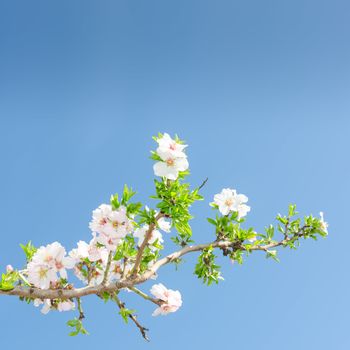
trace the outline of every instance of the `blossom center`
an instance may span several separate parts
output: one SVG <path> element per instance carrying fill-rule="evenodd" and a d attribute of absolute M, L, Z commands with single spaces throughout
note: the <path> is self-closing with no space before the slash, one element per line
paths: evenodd
<path fill-rule="evenodd" d="M 39 272 L 39 278 L 42 279 L 46 278 L 47 274 L 47 270 L 45 269 L 40 269 Z"/>
<path fill-rule="evenodd" d="M 231 199 L 226 199 L 225 201 L 225 205 L 229 207 L 232 206 L 233 202 L 233 200 Z"/>
<path fill-rule="evenodd" d="M 57 269 L 59 270 L 63 268 L 63 266 L 62 262 L 58 261 L 59 262 L 55 262 L 57 263 L 55 264 Z"/>
<path fill-rule="evenodd" d="M 173 166 L 174 164 L 174 159 L 170 158 L 169 157 L 166 161 L 167 165 L 169 166 Z"/>

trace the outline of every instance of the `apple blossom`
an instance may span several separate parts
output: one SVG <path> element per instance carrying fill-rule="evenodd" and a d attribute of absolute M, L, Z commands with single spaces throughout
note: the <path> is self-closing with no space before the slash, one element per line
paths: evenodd
<path fill-rule="evenodd" d="M 215 195 L 213 204 L 217 205 L 222 215 L 227 215 L 231 212 L 238 212 L 238 218 L 244 217 L 250 211 L 250 207 L 245 204 L 248 200 L 248 197 L 242 194 L 237 194 L 236 190 L 228 188 L 224 188 L 220 193 Z"/>
<path fill-rule="evenodd" d="M 187 145 L 182 144 L 174 140 L 166 133 L 164 133 L 162 137 L 158 138 L 157 141 L 159 146 L 157 149 L 157 154 L 161 156 L 161 154 L 167 153 L 177 158 L 185 158 L 186 154 L 183 152 Z"/>
<path fill-rule="evenodd" d="M 159 283 L 160 284 L 153 285 L 150 291 L 156 298 L 162 301 L 161 305 L 153 312 L 152 316 L 165 315 L 177 311 L 181 307 L 182 303 L 181 295 L 179 291 L 176 291 L 166 288 L 163 284 Z"/>

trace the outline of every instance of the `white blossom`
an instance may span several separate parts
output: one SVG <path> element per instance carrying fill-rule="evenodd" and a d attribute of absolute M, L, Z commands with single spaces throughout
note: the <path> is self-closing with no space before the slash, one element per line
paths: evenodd
<path fill-rule="evenodd" d="M 169 233 L 171 230 L 171 222 L 166 220 L 164 217 L 161 217 L 158 221 L 158 227 L 163 231 Z"/>
<path fill-rule="evenodd" d="M 236 190 L 228 188 L 224 188 L 220 193 L 215 195 L 213 204 L 217 205 L 222 215 L 227 215 L 231 212 L 238 212 L 238 218 L 244 217 L 250 211 L 250 207 L 244 203 L 248 202 L 248 197 L 242 194 L 237 194 Z"/>
<path fill-rule="evenodd" d="M 183 152 L 187 145 L 184 145 L 177 142 L 170 137 L 168 133 L 164 133 L 162 137 L 157 140 L 159 146 L 157 149 L 157 154 L 161 156 L 161 155 L 165 153 L 170 154 L 174 157 L 178 158 L 180 157 L 185 158 L 186 156 L 184 152 Z"/>
<path fill-rule="evenodd" d="M 57 306 L 57 310 L 60 312 L 66 311 L 70 311 L 75 309 L 75 303 L 72 301 L 68 299 L 67 300 L 63 300 L 58 303 Z"/>
<path fill-rule="evenodd" d="M 132 231 L 133 227 L 133 222 L 129 219 L 127 215 L 126 209 L 123 205 L 117 210 L 113 210 L 111 206 L 106 204 L 102 204 L 95 210 L 93 212 L 92 220 L 89 225 L 90 229 L 94 232 L 99 234 L 96 239 L 98 243 L 105 245 L 108 250 L 111 251 L 116 249 L 116 247 L 126 235 Z"/>
<path fill-rule="evenodd" d="M 322 212 L 320 212 L 320 219 L 321 227 L 322 231 L 323 231 L 328 234 L 328 225 L 329 227 L 328 223 L 324 221 L 324 213 Z"/>
<path fill-rule="evenodd" d="M 33 284 L 37 287 L 43 289 L 50 289 L 50 282 L 56 282 L 58 279 L 57 273 L 59 273 L 62 278 L 67 278 L 67 274 L 66 269 L 70 269 L 74 267 L 75 263 L 72 258 L 66 256 L 66 252 L 63 246 L 59 242 L 55 242 L 46 246 L 41 246 L 33 256 L 31 261 L 27 267 L 28 281 Z"/>
<path fill-rule="evenodd" d="M 170 180 L 176 180 L 178 176 L 180 171 L 185 171 L 189 168 L 189 164 L 186 158 L 176 158 L 170 155 L 165 154 L 161 157 L 163 161 L 160 161 L 154 164 L 153 168 L 156 176 L 164 177 Z"/>
<path fill-rule="evenodd" d="M 42 300 L 37 298 L 36 300 L 35 298 L 33 303 L 35 307 L 37 307 L 41 305 L 43 305 L 42 310 L 41 308 L 41 313 L 46 314 L 51 310 L 58 310 L 59 312 L 66 311 L 70 311 L 75 309 L 75 303 L 72 301 L 68 299 L 69 300 L 62 300 L 57 303 L 52 304 L 52 303 L 50 299 L 46 299 Z"/>
<path fill-rule="evenodd" d="M 167 289 L 164 285 L 160 283 L 160 284 L 153 285 L 150 291 L 154 296 L 156 298 L 162 301 L 161 305 L 153 312 L 152 316 L 165 315 L 169 313 L 177 311 L 181 307 L 182 303 L 181 295 L 179 291 L 175 291 L 170 289 Z"/>
<path fill-rule="evenodd" d="M 103 247 L 98 246 L 98 243 L 96 237 L 94 236 L 92 240 L 88 243 L 84 241 L 79 241 L 77 244 L 77 248 L 74 249 L 69 252 L 69 254 L 75 261 L 77 263 L 86 258 L 90 260 L 88 261 L 95 262 L 101 260 L 106 261 L 108 256 L 108 250 Z"/>
<path fill-rule="evenodd" d="M 156 151 L 161 160 L 155 163 L 153 167 L 155 175 L 158 176 L 164 177 L 170 180 L 176 180 L 180 171 L 185 171 L 188 169 L 189 165 L 186 154 L 184 152 L 184 148 L 188 146 L 179 143 L 174 140 L 166 133 L 162 137 L 157 140 L 159 146 Z"/>
<path fill-rule="evenodd" d="M 28 281 L 34 285 L 34 286 L 39 288 L 42 289 L 48 289 L 50 288 L 50 284 L 51 282 L 55 282 L 58 280 L 56 272 L 50 267 L 46 264 L 39 264 L 32 262 L 30 262 L 27 267 Z"/>

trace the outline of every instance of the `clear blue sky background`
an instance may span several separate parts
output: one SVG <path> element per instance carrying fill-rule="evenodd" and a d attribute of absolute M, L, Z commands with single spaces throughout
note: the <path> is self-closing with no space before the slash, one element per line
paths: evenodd
<path fill-rule="evenodd" d="M 21 1 L 11 0 L 0 3 L 0 146 L 1 162 L 0 185 L 1 241 L 0 265 L 2 270 L 9 263 L 21 268 L 25 260 L 18 245 L 31 239 L 37 246 L 58 240 L 70 250 L 79 239 L 90 239 L 88 224 L 92 210 L 127 183 L 139 191 L 138 198 L 152 206 L 152 162 L 147 158 L 154 145 L 151 136 L 160 131 L 178 134 L 188 142 L 192 185 L 198 185 L 207 175 L 210 180 L 203 190 L 206 200 L 192 208 L 197 220 L 193 221 L 194 237 L 197 242 L 207 242 L 214 236 L 204 217 L 212 213 L 207 204 L 221 188 L 230 186 L 248 195 L 251 208 L 248 223 L 260 229 L 272 222 L 276 214 L 285 210 L 289 203 L 297 203 L 302 214 L 323 212 L 330 225 L 328 239 L 303 243 L 297 252 L 281 251 L 279 264 L 268 260 L 261 254 L 253 254 L 241 268 L 219 258 L 225 279 L 219 286 L 206 287 L 193 276 L 195 257 L 188 257 L 178 273 L 170 266 L 161 271 L 158 281 L 182 292 L 184 303 L 180 312 L 161 318 L 151 318 L 153 307 L 128 294 L 127 305 L 138 310 L 142 322 L 150 328 L 151 344 L 144 342 L 133 325 L 123 325 L 114 305 L 105 305 L 92 296 L 85 299 L 86 324 L 91 336 L 70 338 L 65 323 L 72 315 L 53 312 L 44 317 L 36 308 L 9 297 L 0 297 L 0 324 L 1 346 L 30 349 L 95 348 L 162 349 L 283 349 L 349 349 L 349 209 L 350 87 L 349 2 L 337 0 L 249 1 L 163 1 L 107 1 L 101 0 Z"/>

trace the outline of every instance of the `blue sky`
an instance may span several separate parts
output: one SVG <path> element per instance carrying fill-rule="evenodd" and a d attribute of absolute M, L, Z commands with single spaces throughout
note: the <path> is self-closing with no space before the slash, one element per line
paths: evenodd
<path fill-rule="evenodd" d="M 25 262 L 18 245 L 31 239 L 37 246 L 58 240 L 70 250 L 78 240 L 91 238 L 88 226 L 92 210 L 127 183 L 139 191 L 138 198 L 152 206 L 152 162 L 147 158 L 154 145 L 151 137 L 160 131 L 178 134 L 187 141 L 193 187 L 210 177 L 203 191 L 206 200 L 193 207 L 194 240 L 207 243 L 214 235 L 205 218 L 213 213 L 207 205 L 222 187 L 232 187 L 247 195 L 252 209 L 247 223 L 259 230 L 272 222 L 277 213 L 285 211 L 289 203 L 296 203 L 301 214 L 324 212 L 329 225 L 329 238 L 315 242 L 303 241 L 298 251 L 280 251 L 280 264 L 267 260 L 259 253 L 252 255 L 243 266 L 233 265 L 219 257 L 225 279 L 221 284 L 208 288 L 192 275 L 196 256 L 187 257 L 179 272 L 170 266 L 161 271 L 158 281 L 182 292 L 184 304 L 181 311 L 163 318 L 151 318 L 153 307 L 130 295 L 125 296 L 129 306 L 137 309 L 140 319 L 150 330 L 151 344 L 145 343 L 133 325 L 123 325 L 114 305 L 105 305 L 92 296 L 85 299 L 86 324 L 91 336 L 70 338 L 65 323 L 73 315 L 54 313 L 44 316 L 36 308 L 9 297 L 0 297 L 0 324 L 1 344 L 14 347 L 62 349 L 78 346 L 89 350 L 100 346 L 136 349 L 221 348 L 258 349 L 350 349 L 348 334 L 350 289 L 348 256 L 349 236 L 348 222 L 350 123 L 350 89 L 349 2 L 336 0 L 328 1 L 297 0 L 291 1 L 71 1 L 12 1 L 0 3 L 0 206 L 2 229 L 1 268 L 10 263 L 19 268 Z"/>

